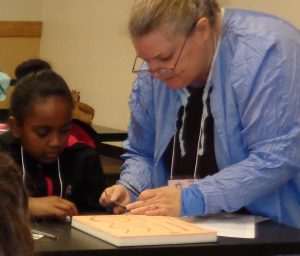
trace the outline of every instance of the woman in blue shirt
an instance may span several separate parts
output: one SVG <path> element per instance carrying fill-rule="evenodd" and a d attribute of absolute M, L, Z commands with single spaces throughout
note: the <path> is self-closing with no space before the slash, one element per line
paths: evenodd
<path fill-rule="evenodd" d="M 138 57 L 133 68 L 137 75 L 130 99 L 131 115 L 127 139 L 124 145 L 127 152 L 124 156 L 125 160 L 118 184 L 107 189 L 110 199 L 103 193 L 99 201 L 106 206 L 114 200 L 127 204 L 127 209 L 134 214 L 165 215 L 203 215 L 225 211 L 232 212 L 244 207 L 253 214 L 263 215 L 279 222 L 300 228 L 300 123 L 300 35 L 298 30 L 283 20 L 272 16 L 251 11 L 219 8 L 217 1 L 191 0 L 182 1 L 148 0 L 136 0 L 133 5 L 129 22 L 129 32 Z M 180 182 L 180 186 L 166 186 L 169 178 Z M 133 186 L 141 193 L 137 198 L 129 191 Z M 140 59 L 144 61 L 141 66 L 137 66 Z"/>

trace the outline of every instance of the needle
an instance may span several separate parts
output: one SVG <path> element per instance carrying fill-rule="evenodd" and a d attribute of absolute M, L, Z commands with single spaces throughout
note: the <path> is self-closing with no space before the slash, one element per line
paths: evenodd
<path fill-rule="evenodd" d="M 117 206 L 121 207 L 124 211 L 128 211 L 127 207 L 119 202 L 115 200 L 112 200 L 110 199 L 113 203 L 114 204 Z M 106 195 L 110 198 L 112 196 L 106 191 L 108 190 L 104 190 Z"/>
<path fill-rule="evenodd" d="M 52 234 L 37 230 L 33 229 L 31 230 L 33 234 L 36 234 L 45 236 L 45 237 L 57 240 L 59 239 L 58 236 Z"/>

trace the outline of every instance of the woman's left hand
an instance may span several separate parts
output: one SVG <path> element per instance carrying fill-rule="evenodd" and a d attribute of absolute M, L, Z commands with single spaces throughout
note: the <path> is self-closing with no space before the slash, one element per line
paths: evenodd
<path fill-rule="evenodd" d="M 141 193 L 136 202 L 131 203 L 126 206 L 130 213 L 138 215 L 138 214 L 149 215 L 157 215 L 180 216 L 181 194 L 181 189 L 171 186 L 166 186 L 161 188 L 145 190 Z"/>

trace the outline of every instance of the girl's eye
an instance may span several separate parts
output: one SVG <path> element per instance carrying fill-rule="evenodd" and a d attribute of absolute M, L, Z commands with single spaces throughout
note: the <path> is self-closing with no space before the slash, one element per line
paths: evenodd
<path fill-rule="evenodd" d="M 71 129 L 69 126 L 68 128 L 63 129 L 62 128 L 61 133 L 64 134 L 70 133 Z"/>
<path fill-rule="evenodd" d="M 46 130 L 42 130 L 40 131 L 36 131 L 36 134 L 37 136 L 42 138 L 47 136 L 48 135 L 48 131 Z"/>

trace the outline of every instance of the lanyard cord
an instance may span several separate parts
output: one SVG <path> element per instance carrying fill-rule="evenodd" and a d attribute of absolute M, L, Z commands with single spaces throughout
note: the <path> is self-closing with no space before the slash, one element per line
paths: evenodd
<path fill-rule="evenodd" d="M 172 152 L 171 169 L 170 178 L 173 179 L 174 166 L 175 158 L 175 151 L 177 139 L 176 133 L 174 136 L 173 143 Z M 200 150 L 199 148 L 200 142 L 202 138 L 201 129 L 199 133 L 196 156 L 196 160 L 194 170 L 194 179 L 196 179 L 197 172 L 198 166 L 198 155 L 200 155 Z M 203 141 L 204 139 L 204 134 L 203 136 Z M 200 124 L 201 126 L 201 123 Z"/>
<path fill-rule="evenodd" d="M 176 133 L 175 133 L 173 141 L 172 153 L 171 166 L 170 178 L 172 181 L 173 177 L 173 173 L 174 163 L 175 146 L 176 142 L 175 143 L 176 137 Z"/>
<path fill-rule="evenodd" d="M 21 155 L 22 169 L 22 175 L 23 183 L 25 183 L 25 179 L 26 173 L 24 159 L 23 148 L 21 145 Z"/>
<path fill-rule="evenodd" d="M 211 81 L 212 72 L 212 68 L 211 69 L 208 76 L 207 82 L 205 86 L 203 95 L 202 99 L 203 105 L 203 110 L 200 125 L 200 130 L 198 140 L 197 151 L 194 170 L 194 179 L 196 179 L 198 164 L 199 155 L 203 157 L 204 151 L 204 142 L 205 138 L 204 129 L 204 125 L 208 115 L 208 101 L 209 93 L 211 86 L 210 79 Z M 175 132 L 173 143 L 172 155 L 171 168 L 170 178 L 173 179 L 173 175 L 175 158 L 175 148 L 177 137 Z M 212 62 L 211 67 L 213 67 L 213 65 L 217 56 L 217 53 L 219 49 L 220 45 L 220 38 L 217 43 L 216 41 L 216 37 L 214 33 L 211 35 L 213 36 L 214 44 L 214 54 Z M 179 132 L 183 132 L 183 130 L 185 118 L 183 120 L 182 128 L 181 126 L 182 131 Z M 183 115 L 185 116 L 185 105 Z M 179 142 L 182 144 L 183 146 L 183 142 Z M 184 153 L 185 155 L 185 151 L 184 149 Z"/>
<path fill-rule="evenodd" d="M 22 170 L 22 174 L 23 182 L 25 185 L 26 170 L 25 166 L 24 155 L 23 146 L 21 146 L 21 154 Z M 60 198 L 62 198 L 62 195 L 63 187 L 61 175 L 60 162 L 59 157 L 57 157 L 57 166 L 58 174 L 60 185 Z"/>

